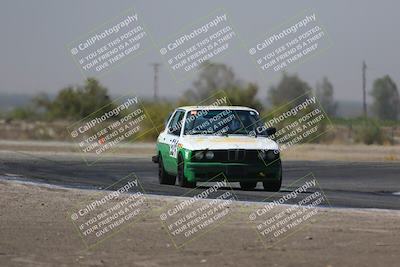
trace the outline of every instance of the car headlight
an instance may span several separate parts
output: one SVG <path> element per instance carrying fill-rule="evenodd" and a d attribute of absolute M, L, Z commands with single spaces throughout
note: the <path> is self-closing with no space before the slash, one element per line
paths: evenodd
<path fill-rule="evenodd" d="M 203 151 L 199 151 L 195 152 L 195 153 L 194 157 L 198 160 L 202 160 L 204 156 L 204 155 Z"/>
<path fill-rule="evenodd" d="M 279 158 L 279 151 L 277 150 L 268 150 L 266 153 L 266 159 L 269 160 L 274 160 Z"/>
<path fill-rule="evenodd" d="M 264 150 L 260 150 L 258 154 L 259 158 L 262 160 L 266 159 L 266 151 Z"/>
<path fill-rule="evenodd" d="M 207 151 L 205 154 L 205 158 L 210 160 L 211 159 L 215 158 L 214 157 L 214 153 L 211 151 Z"/>
<path fill-rule="evenodd" d="M 279 158 L 279 150 L 261 150 L 258 155 L 260 159 L 265 160 L 271 161 Z"/>

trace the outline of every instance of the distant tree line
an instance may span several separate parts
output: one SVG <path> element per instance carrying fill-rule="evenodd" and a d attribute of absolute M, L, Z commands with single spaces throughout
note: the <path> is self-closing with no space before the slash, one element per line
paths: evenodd
<path fill-rule="evenodd" d="M 143 102 L 150 108 L 146 110 L 156 110 L 155 120 L 161 120 L 160 117 L 166 116 L 175 106 L 190 105 L 196 105 L 211 97 L 217 97 L 217 92 L 222 91 L 227 95 L 231 105 L 239 105 L 252 107 L 262 112 L 284 104 L 302 95 L 306 97 L 315 95 L 326 113 L 335 118 L 338 105 L 334 98 L 334 87 L 327 77 L 323 77 L 322 81 L 317 83 L 314 90 L 308 83 L 304 81 L 296 74 L 290 75 L 284 72 L 280 80 L 276 85 L 272 85 L 267 92 L 265 99 L 268 104 L 264 105 L 258 96 L 260 87 L 254 83 L 247 83 L 238 79 L 231 68 L 224 64 L 207 62 L 207 67 L 202 68 L 193 84 L 192 88 L 187 90 L 177 102 L 161 101 L 156 102 L 148 101 Z M 40 94 L 33 99 L 31 105 L 16 109 L 10 114 L 10 118 L 23 119 L 43 119 L 52 120 L 59 119 L 75 121 L 83 118 L 105 106 L 112 110 L 112 100 L 107 89 L 94 78 L 88 78 L 82 86 L 69 86 L 60 90 L 55 98 L 51 99 L 45 94 Z M 374 116 L 381 120 L 398 120 L 400 116 L 400 99 L 397 84 L 387 75 L 374 81 L 372 90 L 369 94 L 373 97 L 372 109 Z M 300 98 L 296 100 L 300 102 L 304 100 Z"/>
<path fill-rule="evenodd" d="M 32 99 L 32 104 L 26 107 L 15 109 L 12 114 L 12 118 L 23 119 L 29 119 L 60 120 L 76 121 L 86 117 L 97 111 L 102 107 L 106 107 L 106 110 L 113 110 L 112 100 L 108 93 L 108 89 L 100 84 L 95 78 L 90 78 L 85 81 L 84 86 L 69 86 L 60 90 L 54 99 L 52 99 L 46 94 L 40 94 Z"/>

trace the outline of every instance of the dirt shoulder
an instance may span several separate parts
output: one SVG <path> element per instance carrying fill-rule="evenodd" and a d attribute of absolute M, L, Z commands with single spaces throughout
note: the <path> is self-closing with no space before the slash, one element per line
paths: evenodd
<path fill-rule="evenodd" d="M 94 198 L 96 191 L 58 188 L 53 188 L 2 180 L 0 184 L 0 221 L 1 225 L 0 252 L 0 266 L 129 266 L 287 266 L 397 266 L 400 259 L 400 213 L 396 211 L 325 209 L 320 210 L 319 219 L 310 221 L 305 228 L 297 232 L 288 238 L 277 243 L 271 243 L 268 249 L 248 222 L 249 213 L 261 205 L 259 204 L 234 203 L 229 205 L 229 209 L 233 209 L 232 217 L 225 223 L 179 249 L 175 248 L 161 223 L 160 216 L 166 206 L 183 200 L 175 197 L 167 198 L 149 196 L 148 215 L 91 249 L 86 249 L 67 214 L 78 202 Z M 125 195 L 122 199 L 129 197 Z"/>

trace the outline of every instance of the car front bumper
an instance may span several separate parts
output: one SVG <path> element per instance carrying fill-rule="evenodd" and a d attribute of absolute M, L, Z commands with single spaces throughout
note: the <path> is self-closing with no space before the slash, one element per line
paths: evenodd
<path fill-rule="evenodd" d="M 262 162 L 260 163 L 237 163 L 193 162 L 185 162 L 185 175 L 189 181 L 205 182 L 210 180 L 217 181 L 226 179 L 231 182 L 260 181 L 278 181 L 281 177 L 281 160 L 279 159 L 267 164 Z"/>

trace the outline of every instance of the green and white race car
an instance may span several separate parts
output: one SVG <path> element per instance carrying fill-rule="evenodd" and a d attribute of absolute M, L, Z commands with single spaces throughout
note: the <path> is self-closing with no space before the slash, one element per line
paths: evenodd
<path fill-rule="evenodd" d="M 197 182 L 205 182 L 214 177 L 221 177 L 229 182 L 240 182 L 241 188 L 247 190 L 254 189 L 258 182 L 262 182 L 265 190 L 272 191 L 279 191 L 282 181 L 282 170 L 278 144 L 267 137 L 276 133 L 276 128 L 266 128 L 260 120 L 258 111 L 250 108 L 235 106 L 189 106 L 177 108 L 167 120 L 165 130 L 161 132 L 157 140 L 156 151 L 157 155 L 152 158 L 153 162 L 158 163 L 160 184 L 174 185 L 177 177 L 179 185 L 183 187 L 195 187 Z"/>

